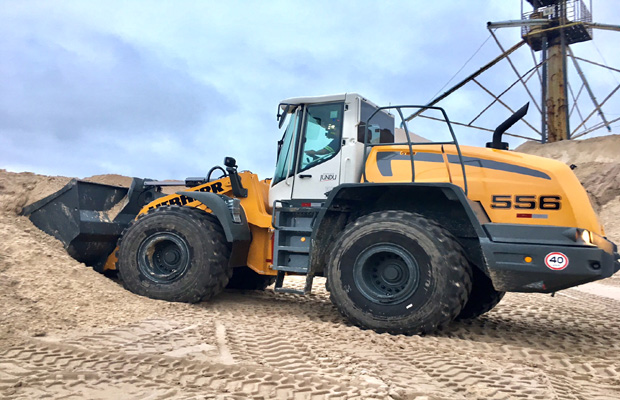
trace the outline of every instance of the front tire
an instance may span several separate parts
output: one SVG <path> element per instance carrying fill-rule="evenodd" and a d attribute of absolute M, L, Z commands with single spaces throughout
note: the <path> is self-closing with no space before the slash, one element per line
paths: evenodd
<path fill-rule="evenodd" d="M 436 223 L 418 214 L 402 211 L 384 211 L 365 215 L 349 225 L 339 235 L 332 249 L 327 274 L 331 300 L 343 315 L 358 326 L 395 334 L 419 334 L 432 332 L 453 320 L 465 305 L 471 288 L 471 270 L 460 245 L 452 235 Z"/>
<path fill-rule="evenodd" d="M 156 208 L 141 216 L 130 225 L 123 234 L 119 243 L 117 270 L 125 288 L 139 295 L 168 301 L 193 303 L 210 298 L 221 292 L 227 283 L 232 273 L 228 265 L 230 250 L 221 226 L 215 217 L 201 210 L 187 207 L 170 206 Z"/>

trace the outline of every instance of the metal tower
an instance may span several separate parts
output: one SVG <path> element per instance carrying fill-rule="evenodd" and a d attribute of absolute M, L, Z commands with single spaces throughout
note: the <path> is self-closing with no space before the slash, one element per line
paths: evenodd
<path fill-rule="evenodd" d="M 531 101 L 541 114 L 541 130 L 524 121 L 528 126 L 538 134 L 540 138 L 533 138 L 516 135 L 511 136 L 547 142 L 552 142 L 580 137 L 603 127 L 611 131 L 610 124 L 619 120 L 608 121 L 601 108 L 620 87 L 619 85 L 609 93 L 601 103 L 597 100 L 579 64 L 580 61 L 593 64 L 616 72 L 620 70 L 575 56 L 570 48 L 571 44 L 593 40 L 593 28 L 620 31 L 620 26 L 592 23 L 592 0 L 586 5 L 584 0 L 521 0 L 521 20 L 497 22 L 488 22 L 487 27 L 502 53 L 502 54 L 430 102 L 429 106 L 434 105 L 471 81 L 475 83 L 493 97 L 493 102 L 488 106 L 469 123 L 454 122 L 455 124 L 484 130 L 488 129 L 473 125 L 476 120 L 496 102 L 513 111 L 501 98 L 509 90 L 520 82 L 525 89 Z M 476 78 L 506 57 L 517 77 L 517 81 L 499 95 L 493 93 L 479 82 Z M 535 66 L 524 74 L 520 73 L 509 56 L 524 44 L 529 44 Z M 506 51 L 493 31 L 507 27 L 520 27 L 522 40 Z M 582 83 L 576 97 L 570 86 L 567 77 L 567 64 L 569 57 Z M 585 119 L 576 103 L 584 88 L 595 107 Z M 525 83 L 537 73 L 540 78 L 542 99 L 537 99 Z M 570 123 L 570 115 L 576 109 L 581 119 L 579 125 L 571 130 Z M 602 121 L 586 129 L 586 122 L 596 113 Z M 409 120 L 417 116 L 425 117 L 422 110 L 406 119 Z M 573 104 L 569 104 L 569 91 L 572 96 Z M 536 61 L 536 53 L 540 53 L 540 61 Z"/>

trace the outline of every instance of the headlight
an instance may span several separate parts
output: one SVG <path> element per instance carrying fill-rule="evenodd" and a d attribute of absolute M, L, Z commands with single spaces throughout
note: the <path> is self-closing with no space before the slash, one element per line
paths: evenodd
<path fill-rule="evenodd" d="M 226 200 L 227 205 L 230 212 L 231 212 L 232 218 L 234 223 L 241 223 L 241 208 L 239 199 L 233 198 L 231 198 Z"/>
<path fill-rule="evenodd" d="M 593 245 L 593 236 L 591 232 L 587 230 L 583 230 L 581 234 L 581 238 L 584 242 L 585 243 L 589 245 Z"/>

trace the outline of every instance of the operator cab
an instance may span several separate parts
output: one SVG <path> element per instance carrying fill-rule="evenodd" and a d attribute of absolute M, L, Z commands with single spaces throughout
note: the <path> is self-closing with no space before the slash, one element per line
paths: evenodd
<path fill-rule="evenodd" d="M 282 138 L 278 143 L 278 153 L 276 167 L 270 190 L 270 203 L 280 200 L 299 199 L 325 199 L 328 192 L 339 184 L 360 182 L 364 148 L 364 131 L 366 134 L 368 143 L 393 143 L 396 132 L 393 115 L 380 110 L 372 119 L 369 127 L 365 127 L 365 122 L 379 107 L 358 94 L 349 93 L 337 95 L 293 98 L 285 100 L 278 105 L 278 119 L 283 133 Z"/>

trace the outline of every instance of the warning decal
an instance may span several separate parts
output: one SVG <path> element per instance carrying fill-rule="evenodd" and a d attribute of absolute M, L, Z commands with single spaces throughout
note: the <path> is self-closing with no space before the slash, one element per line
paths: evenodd
<path fill-rule="evenodd" d="M 569 261 L 568 257 L 562 253 L 558 252 L 553 252 L 548 254 L 545 258 L 545 265 L 549 268 L 553 270 L 561 270 L 565 269 L 568 265 Z"/>

